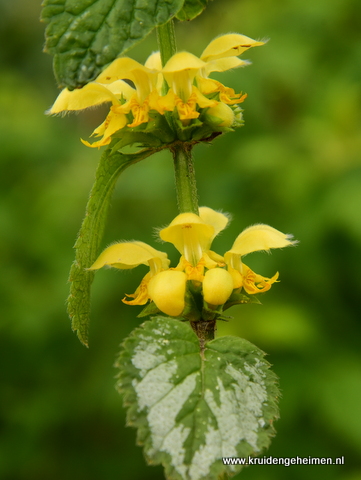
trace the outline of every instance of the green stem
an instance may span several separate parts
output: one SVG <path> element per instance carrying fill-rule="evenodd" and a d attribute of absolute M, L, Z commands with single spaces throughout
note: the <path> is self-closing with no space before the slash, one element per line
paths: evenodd
<path fill-rule="evenodd" d="M 186 142 L 178 141 L 173 144 L 170 148 L 173 156 L 174 164 L 175 178 L 177 201 L 179 213 L 193 213 L 199 215 L 198 203 L 198 199 L 192 150 L 192 145 Z M 176 44 L 173 20 L 166 24 L 157 28 L 157 38 L 163 67 L 167 62 L 176 52 Z M 206 343 L 214 338 L 216 324 L 215 320 L 203 320 L 196 322 L 190 322 L 199 339 L 201 353 L 202 357 Z M 173 122 L 173 117 L 171 112 L 166 112 L 166 117 L 171 128 L 174 127 Z M 164 80 L 163 87 L 163 95 L 167 94 L 168 88 L 167 84 Z"/>
<path fill-rule="evenodd" d="M 157 40 L 161 58 L 162 68 L 168 61 L 176 52 L 176 40 L 175 36 L 174 23 L 172 19 L 169 22 L 156 28 L 157 36 Z M 165 112 L 165 117 L 171 129 L 171 130 L 175 131 L 174 120 L 171 112 Z M 169 88 L 167 83 L 164 78 L 162 88 L 162 95 L 165 96 L 168 92 Z"/>
<path fill-rule="evenodd" d="M 195 176 L 191 146 L 184 143 L 180 142 L 171 147 L 174 161 L 176 188 L 178 208 L 180 213 L 190 212 L 198 214 L 198 201 Z M 169 59 L 176 53 L 176 43 L 173 19 L 167 23 L 157 28 L 157 38 L 161 56 L 162 63 L 163 67 Z M 172 125 L 174 119 L 168 118 L 168 122 Z M 166 82 L 164 82 L 163 90 L 167 90 Z"/>
<path fill-rule="evenodd" d="M 157 39 L 161 57 L 162 64 L 163 68 L 167 62 L 176 52 L 176 40 L 175 35 L 174 24 L 173 20 L 171 20 L 165 24 L 161 26 L 157 27 L 156 32 L 157 30 Z"/>
<path fill-rule="evenodd" d="M 180 213 L 185 213 L 190 212 L 199 215 L 198 206 L 198 200 L 196 183 L 194 166 L 192 152 L 192 146 L 186 143 L 180 142 L 172 146 L 171 150 L 173 155 L 175 175 L 176 191 L 178 207 Z"/>

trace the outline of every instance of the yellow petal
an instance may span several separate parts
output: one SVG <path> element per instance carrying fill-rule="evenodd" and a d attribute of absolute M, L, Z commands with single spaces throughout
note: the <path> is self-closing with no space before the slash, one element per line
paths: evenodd
<path fill-rule="evenodd" d="M 219 82 L 215 81 L 215 80 L 198 76 L 196 80 L 197 80 L 197 85 L 199 89 L 202 93 L 206 95 L 211 93 L 218 92 L 219 90 Z"/>
<path fill-rule="evenodd" d="M 100 83 L 108 84 L 121 79 L 129 79 L 133 81 L 134 77 L 134 72 L 141 71 L 147 73 L 152 73 L 152 71 L 138 62 L 128 57 L 123 57 L 115 60 L 97 77 L 96 81 Z"/>
<path fill-rule="evenodd" d="M 125 126 L 127 122 L 127 117 L 122 113 L 114 113 L 112 110 L 108 116 L 108 124 L 107 122 L 106 128 L 104 132 L 104 139 L 108 138 L 112 135 L 117 131 L 125 127 Z"/>
<path fill-rule="evenodd" d="M 177 249 L 188 261 L 194 265 L 196 265 L 202 256 L 203 251 L 208 250 L 214 237 L 214 227 L 205 223 L 199 216 L 193 213 L 184 213 L 179 215 L 173 220 L 169 226 L 161 230 L 159 233 L 162 240 L 172 243 Z"/>
<path fill-rule="evenodd" d="M 105 131 L 109 124 L 109 113 L 105 121 L 95 129 L 94 130 L 91 135 L 92 136 L 96 136 L 98 137 L 103 135 Z"/>
<path fill-rule="evenodd" d="M 147 59 L 144 65 L 148 69 L 161 71 L 162 67 L 160 52 L 158 51 L 153 53 L 147 58 Z"/>
<path fill-rule="evenodd" d="M 231 254 L 236 254 L 242 256 L 257 251 L 267 251 L 274 248 L 281 248 L 293 245 L 297 243 L 297 241 L 292 240 L 292 235 L 288 234 L 284 234 L 270 226 L 262 224 L 258 224 L 247 228 L 237 237 L 231 249 L 224 255 L 228 259 Z"/>
<path fill-rule="evenodd" d="M 214 235 L 212 239 L 216 236 L 223 230 L 225 229 L 230 219 L 228 215 L 216 211 L 208 207 L 199 207 L 199 215 L 202 221 L 208 225 L 211 225 L 214 229 Z"/>
<path fill-rule="evenodd" d="M 146 102 L 142 105 L 136 104 L 132 106 L 133 122 L 129 123 L 128 126 L 129 128 L 135 127 L 143 123 L 147 123 L 149 120 L 149 106 Z"/>
<path fill-rule="evenodd" d="M 164 67 L 162 71 L 164 74 L 173 73 L 185 70 L 199 70 L 206 67 L 206 63 L 194 55 L 188 52 L 179 52 L 172 56 L 168 61 Z"/>
<path fill-rule="evenodd" d="M 87 141 L 82 139 L 82 138 L 80 139 L 83 144 L 88 147 L 93 148 L 99 148 L 103 146 L 109 145 L 111 141 L 111 140 L 110 136 L 109 138 L 104 138 L 98 141 L 91 143 Z"/>
<path fill-rule="evenodd" d="M 98 136 L 103 135 L 102 139 L 92 144 L 88 142 L 81 139 L 82 143 L 92 148 L 104 146 L 109 144 L 111 140 L 111 136 L 118 131 L 126 126 L 128 120 L 126 116 L 122 113 L 116 113 L 111 110 L 106 119 L 102 124 L 93 131 L 92 136 Z"/>
<path fill-rule="evenodd" d="M 181 257 L 181 260 L 177 268 L 178 271 L 180 268 L 186 273 L 188 281 L 189 280 L 191 280 L 195 282 L 202 282 L 204 278 L 204 272 L 205 262 L 203 258 L 194 266 L 183 257 Z"/>
<path fill-rule="evenodd" d="M 160 107 L 164 110 L 169 111 L 173 111 L 176 106 L 176 101 L 178 97 L 177 97 L 172 89 L 169 89 L 168 93 L 165 96 L 159 97 L 159 101 Z"/>
<path fill-rule="evenodd" d="M 231 275 L 233 280 L 233 288 L 236 289 L 242 287 L 243 283 L 243 279 L 241 274 L 240 271 L 228 265 L 228 271 Z"/>
<path fill-rule="evenodd" d="M 203 71 L 206 77 L 212 72 L 221 72 L 236 68 L 242 67 L 250 64 L 250 61 L 242 60 L 236 57 L 224 57 L 226 58 L 221 58 L 207 62 L 207 64 Z"/>
<path fill-rule="evenodd" d="M 111 92 L 116 95 L 121 95 L 127 100 L 133 96 L 135 92 L 135 89 L 129 85 L 129 84 L 122 80 L 118 80 L 113 82 L 106 85 L 106 88 Z"/>
<path fill-rule="evenodd" d="M 226 104 L 231 105 L 239 103 L 241 103 L 247 98 L 247 94 L 240 93 L 238 94 L 235 93 L 234 89 L 225 86 L 221 84 L 219 84 L 219 97 L 220 101 Z"/>
<path fill-rule="evenodd" d="M 214 107 L 219 103 L 215 100 L 211 100 L 206 97 L 194 86 L 192 86 L 192 92 L 195 98 L 196 102 L 201 108 L 205 108 Z"/>
<path fill-rule="evenodd" d="M 103 251 L 99 257 L 89 269 L 90 270 L 96 270 L 101 268 L 106 265 L 121 269 L 129 269 L 134 268 L 141 264 L 148 265 L 151 260 L 158 257 L 163 261 L 166 261 L 167 254 L 156 250 L 150 246 L 142 242 L 127 242 L 125 243 L 119 243 L 112 245 Z"/>
<path fill-rule="evenodd" d="M 160 251 L 155 249 L 151 246 L 143 242 L 139 241 L 134 241 L 132 243 L 141 247 L 145 250 L 148 251 L 151 256 L 155 259 L 159 258 L 161 260 L 161 264 L 163 269 L 167 269 L 169 267 L 170 261 L 168 258 L 166 253 Z"/>
<path fill-rule="evenodd" d="M 271 288 L 272 284 L 276 282 L 279 276 L 278 272 L 271 278 L 264 277 L 253 272 L 247 265 L 243 264 L 242 267 L 242 285 L 245 291 L 249 294 L 254 294 L 263 293 L 267 291 Z"/>
<path fill-rule="evenodd" d="M 154 82 L 154 87 L 160 92 L 161 92 L 163 84 L 163 77 L 160 73 L 162 69 L 162 64 L 161 59 L 160 52 L 155 52 L 149 56 L 145 63 L 145 67 L 146 67 L 152 70 L 152 71 L 159 72 L 159 73 L 160 74 L 156 75 L 156 79 Z"/>
<path fill-rule="evenodd" d="M 127 294 L 125 295 L 127 296 L 122 299 L 122 302 L 128 305 L 145 305 L 149 299 L 148 290 L 147 285 L 148 287 L 149 279 L 151 278 L 150 273 L 147 273 L 136 290 L 134 294 Z M 126 297 L 134 299 L 129 301 Z"/>
<path fill-rule="evenodd" d="M 206 62 L 214 60 L 219 58 L 231 56 L 238 56 L 248 49 L 252 47 L 263 45 L 266 42 L 257 41 L 250 38 L 246 36 L 239 34 L 229 34 L 218 37 L 212 41 L 210 43 L 203 52 L 200 58 Z"/>
<path fill-rule="evenodd" d="M 53 106 L 46 112 L 49 114 L 55 114 L 66 111 L 76 111 L 85 109 L 89 107 L 96 106 L 106 102 L 112 101 L 114 104 L 119 103 L 114 94 L 105 86 L 98 83 L 89 83 L 80 89 L 76 89 L 70 92 L 67 88 L 62 91 L 57 98 Z"/>
<path fill-rule="evenodd" d="M 203 294 L 204 300 L 208 303 L 212 305 L 223 305 L 228 299 L 233 291 L 234 285 L 233 279 L 231 275 L 228 271 L 221 268 L 215 268 L 207 271 L 204 277 L 203 284 Z"/>
<path fill-rule="evenodd" d="M 162 70 L 163 75 L 170 88 L 172 88 L 177 96 L 180 97 L 183 102 L 187 102 L 192 93 L 192 86 L 195 76 L 207 65 L 197 57 L 187 52 L 181 52 L 172 56 Z"/>
<path fill-rule="evenodd" d="M 98 76 L 96 80 L 100 83 L 111 83 L 117 80 L 124 79 L 132 80 L 136 88 L 139 103 L 143 103 L 143 102 L 155 86 L 158 75 L 158 71 L 147 68 L 138 62 L 127 57 L 117 59 Z"/>
<path fill-rule="evenodd" d="M 222 267 L 226 265 L 222 256 L 213 251 L 209 250 L 208 251 L 203 253 L 203 257 L 205 261 L 205 265 L 208 269 L 213 268 L 216 266 L 218 266 Z"/>
<path fill-rule="evenodd" d="M 179 118 L 182 122 L 184 126 L 188 125 L 190 120 L 199 117 L 200 113 L 196 109 L 197 103 L 197 99 L 195 94 L 191 94 L 190 96 L 184 95 L 183 94 L 183 98 L 187 98 L 187 101 L 182 101 L 184 100 L 175 94 L 175 105 L 178 112 Z M 189 91 L 192 92 L 192 86 Z"/>
<path fill-rule="evenodd" d="M 148 286 L 148 292 L 149 296 L 160 310 L 166 314 L 172 316 L 180 316 L 184 309 L 185 303 L 185 294 L 187 277 L 184 272 L 173 270 L 168 270 L 161 272 L 150 279 Z"/>
<path fill-rule="evenodd" d="M 164 114 L 164 110 L 169 110 L 165 107 L 168 106 L 162 102 L 162 101 L 164 97 L 161 97 L 157 91 L 158 90 L 153 90 L 149 95 L 147 99 L 147 103 L 149 104 L 149 109 L 158 111 L 160 114 Z M 170 109 L 173 110 L 174 106 Z"/>
<path fill-rule="evenodd" d="M 234 89 L 225 86 L 221 83 L 215 80 L 207 78 L 199 77 L 197 79 L 197 84 L 201 92 L 206 95 L 209 94 L 219 92 L 219 100 L 224 103 L 229 104 L 242 103 L 248 95 L 242 93 L 236 94 Z"/>

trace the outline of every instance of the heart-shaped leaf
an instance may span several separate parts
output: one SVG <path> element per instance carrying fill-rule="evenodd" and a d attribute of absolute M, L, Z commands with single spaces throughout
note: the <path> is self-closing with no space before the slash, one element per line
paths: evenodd
<path fill-rule="evenodd" d="M 118 389 L 124 396 L 124 402 L 128 410 L 128 423 L 138 428 L 138 443 L 143 445 L 148 463 L 163 463 L 167 478 L 179 480 L 215 480 L 223 473 L 233 474 L 241 469 L 241 465 L 224 465 L 222 458 L 237 457 L 247 458 L 261 453 L 270 443 L 270 439 L 274 434 L 273 421 L 278 418 L 277 398 L 278 392 L 276 376 L 269 370 L 269 364 L 264 359 L 264 353 L 246 340 L 235 337 L 221 337 L 209 342 L 201 350 L 199 341 L 189 324 L 170 318 L 156 317 L 136 329 L 124 343 L 117 365 L 120 370 Z"/>

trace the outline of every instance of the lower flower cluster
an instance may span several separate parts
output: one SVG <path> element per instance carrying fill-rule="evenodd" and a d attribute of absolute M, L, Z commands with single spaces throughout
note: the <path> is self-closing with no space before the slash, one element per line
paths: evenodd
<path fill-rule="evenodd" d="M 100 147 L 109 144 L 113 138 L 123 139 L 123 145 L 138 142 L 141 137 L 144 144 L 158 145 L 170 143 L 178 139 L 184 141 L 206 139 L 215 132 L 224 132 L 242 124 L 242 111 L 239 106 L 247 96 L 237 92 L 208 76 L 214 72 L 221 72 L 247 65 L 249 62 L 237 58 L 246 50 L 264 43 L 239 34 L 228 34 L 217 38 L 210 43 L 199 58 L 189 52 L 179 52 L 172 56 L 163 68 L 159 52 L 153 53 L 143 65 L 128 57 L 119 58 L 114 61 L 92 82 L 79 89 L 72 90 L 64 89 L 48 112 L 50 114 L 78 111 L 107 102 L 111 102 L 110 110 L 104 122 L 91 135 L 102 138 L 94 143 L 82 142 L 89 147 Z M 165 120 L 165 112 L 171 112 L 172 119 Z M 139 133 L 146 134 L 139 138 Z"/>
<path fill-rule="evenodd" d="M 145 243 L 137 241 L 117 243 L 104 250 L 89 270 L 97 270 L 105 266 L 121 269 L 131 269 L 143 264 L 149 267 L 149 272 L 145 275 L 135 293 L 126 295 L 122 302 L 131 305 L 145 305 L 149 300 L 160 311 L 170 316 L 194 319 L 200 318 L 207 312 L 221 313 L 225 308 L 236 303 L 245 303 L 248 296 L 268 291 L 278 278 L 278 272 L 271 278 L 264 277 L 252 271 L 242 260 L 245 255 L 257 251 L 268 251 L 275 248 L 281 248 L 296 244 L 291 235 L 285 234 L 267 225 L 259 224 L 247 228 L 239 234 L 230 250 L 221 255 L 211 250 L 212 240 L 228 225 L 229 216 L 206 207 L 201 207 L 198 215 L 191 213 L 181 213 L 166 227 L 159 231 L 160 239 L 173 244 L 181 255 L 178 265 L 172 269 L 166 253 L 157 250 Z"/>

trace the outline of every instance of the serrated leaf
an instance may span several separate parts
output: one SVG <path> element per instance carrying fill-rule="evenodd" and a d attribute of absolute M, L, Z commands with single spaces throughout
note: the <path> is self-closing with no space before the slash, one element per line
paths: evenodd
<path fill-rule="evenodd" d="M 264 359 L 264 353 L 246 340 L 235 337 L 221 337 L 207 343 L 201 352 L 199 341 L 189 324 L 170 318 L 156 317 L 135 330 L 125 342 L 117 363 L 120 370 L 118 389 L 124 396 L 124 405 L 128 407 L 127 418 L 129 424 L 138 428 L 137 441 L 143 446 L 148 463 L 164 464 L 167 478 L 177 480 L 216 480 L 220 474 L 235 474 L 242 466 L 223 466 L 222 457 L 246 457 L 259 454 L 268 446 L 274 433 L 272 423 L 278 416 L 277 400 L 278 392 L 276 376 L 269 370 L 269 364 Z"/>
<path fill-rule="evenodd" d="M 67 302 L 67 310 L 72 322 L 72 329 L 77 332 L 78 338 L 84 345 L 88 346 L 88 330 L 90 318 L 90 290 L 94 277 L 94 271 L 86 271 L 94 262 L 98 256 L 111 197 L 117 180 L 120 174 L 131 165 L 151 155 L 154 150 L 144 150 L 136 154 L 125 155 L 118 152 L 113 153 L 110 147 L 103 153 L 97 169 L 95 181 L 90 194 L 85 216 L 75 244 L 76 255 L 69 274 L 69 279 L 71 283 L 70 292 Z"/>
<path fill-rule="evenodd" d="M 162 25 L 169 21 L 182 7 L 184 0 L 44 0 L 41 20 L 47 21 L 45 50 L 54 55 L 54 71 L 59 87 L 79 88 L 92 80 L 99 74 L 103 67 L 146 37 L 156 26 Z"/>
<path fill-rule="evenodd" d="M 193 19 L 197 16 L 202 13 L 202 11 L 206 8 L 208 1 L 209 0 L 185 0 L 183 7 L 177 14 L 176 16 L 178 20 L 184 21 L 188 21 Z"/>

